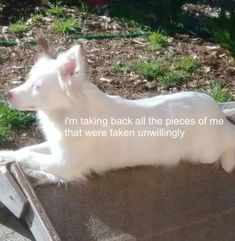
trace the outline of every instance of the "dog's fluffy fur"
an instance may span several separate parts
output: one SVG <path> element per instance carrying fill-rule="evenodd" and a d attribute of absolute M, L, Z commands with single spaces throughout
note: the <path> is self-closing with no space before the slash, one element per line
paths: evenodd
<path fill-rule="evenodd" d="M 129 100 L 116 96 L 111 96 L 104 93 L 91 83 L 87 79 L 81 53 L 80 46 L 75 46 L 53 59 L 47 56 L 42 56 L 32 68 L 25 83 L 9 92 L 9 102 L 18 110 L 37 110 L 39 122 L 47 141 L 39 145 L 29 146 L 16 151 L 0 151 L 0 160 L 14 160 L 19 162 L 25 167 L 48 172 L 67 180 L 82 177 L 90 171 L 103 172 L 110 169 L 143 165 L 163 165 L 168 166 L 177 164 L 182 160 L 187 160 L 194 163 L 214 163 L 220 160 L 223 168 L 229 172 L 235 167 L 235 127 L 227 121 L 223 113 L 213 99 L 206 94 L 191 92 L 186 92 L 137 100 Z M 133 119 L 144 116 L 164 119 L 173 118 L 197 119 L 206 117 L 215 119 L 223 119 L 224 124 L 220 126 L 216 125 L 185 125 L 180 127 L 186 131 L 183 139 L 172 139 L 164 137 L 68 137 L 64 135 L 66 117 L 77 119 L 81 117 L 112 118 L 124 118 L 129 117 Z M 154 126 L 132 125 L 134 126 L 112 126 L 112 129 L 154 129 Z M 79 126 L 70 126 L 69 129 L 79 129 Z M 87 126 L 88 129 L 95 129 L 95 126 Z"/>

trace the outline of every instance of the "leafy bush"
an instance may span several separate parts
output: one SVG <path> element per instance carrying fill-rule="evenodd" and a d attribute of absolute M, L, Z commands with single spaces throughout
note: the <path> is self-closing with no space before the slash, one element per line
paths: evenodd
<path fill-rule="evenodd" d="M 163 88 L 167 88 L 166 89 L 174 85 L 179 85 L 185 82 L 185 80 L 183 72 L 178 71 L 174 70 L 170 70 L 172 71 L 168 71 L 163 75 L 159 77 L 159 82 Z"/>
<path fill-rule="evenodd" d="M 28 128 L 28 126 L 35 122 L 35 116 L 29 113 L 21 112 L 11 109 L 5 102 L 1 101 L 0 102 L 0 143 L 3 143 L 7 139 L 10 134 L 12 129 L 19 129 L 19 128 L 23 129 Z"/>
<path fill-rule="evenodd" d="M 46 13 L 59 17 L 64 17 L 66 13 L 65 10 L 61 4 L 62 4 L 61 2 L 51 3 L 49 1 L 48 6 L 47 10 L 46 8 Z"/>
<path fill-rule="evenodd" d="M 158 61 L 151 59 L 147 60 L 142 60 L 138 61 L 134 64 L 132 64 L 132 69 L 138 74 L 144 78 L 151 81 L 152 80 L 156 79 L 158 76 L 162 75 L 166 72 L 167 68 L 167 65 L 165 61 L 158 60 Z"/>
<path fill-rule="evenodd" d="M 112 65 L 112 70 L 117 73 L 124 73 L 132 71 L 136 73 L 141 77 L 149 81 L 154 81 L 160 84 L 160 86 L 166 89 L 176 85 L 181 85 L 186 82 L 187 78 L 196 71 L 197 71 L 200 65 L 198 61 L 189 56 L 183 57 L 169 60 L 163 59 L 154 60 L 153 58 L 144 60 L 139 60 L 135 62 L 129 63 L 118 62 Z"/>
<path fill-rule="evenodd" d="M 76 30 L 81 28 L 82 27 L 82 23 L 80 21 L 73 18 L 69 18 L 65 19 L 56 19 L 53 24 L 52 27 L 53 30 L 58 33 L 65 33 L 72 32 Z"/>
<path fill-rule="evenodd" d="M 28 30 L 28 26 L 26 24 L 23 20 L 18 20 L 17 22 L 10 24 L 10 29 L 9 27 L 10 32 L 17 34 L 20 34 L 26 32 Z"/>
<path fill-rule="evenodd" d="M 199 65 L 198 61 L 192 57 L 190 56 L 186 56 L 182 57 L 177 60 L 176 61 L 175 65 L 177 69 L 181 70 L 188 73 L 193 73 L 198 69 Z"/>
<path fill-rule="evenodd" d="M 229 89 L 224 86 L 221 82 L 217 81 L 213 81 L 211 84 L 211 89 L 209 94 L 218 102 L 223 102 L 230 101 L 234 98 L 233 97 Z"/>
<path fill-rule="evenodd" d="M 234 29 L 235 23 L 235 12 L 230 12 L 230 13 L 222 11 L 219 17 L 219 18 L 210 19 L 207 23 L 206 22 L 208 32 L 210 32 L 214 38 L 217 43 L 223 48 L 224 48 L 230 53 L 233 58 L 235 58 L 235 27 Z"/>
<path fill-rule="evenodd" d="M 149 35 L 150 49 L 155 50 L 160 48 L 164 46 L 166 46 L 167 42 L 167 36 L 160 32 L 153 32 Z"/>

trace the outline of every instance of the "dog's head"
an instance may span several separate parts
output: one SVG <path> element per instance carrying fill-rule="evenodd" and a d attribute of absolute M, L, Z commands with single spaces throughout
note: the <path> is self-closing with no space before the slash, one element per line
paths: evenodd
<path fill-rule="evenodd" d="M 85 76 L 84 65 L 82 59 L 80 46 L 78 44 L 67 51 L 54 58 L 52 48 L 48 44 L 45 39 L 41 38 L 38 41 L 44 53 L 35 64 L 27 76 L 26 82 L 19 86 L 11 90 L 7 93 L 8 99 L 12 106 L 20 110 L 39 110 L 63 108 L 68 102 L 69 97 L 71 97 L 72 92 L 78 82 L 84 80 Z"/>

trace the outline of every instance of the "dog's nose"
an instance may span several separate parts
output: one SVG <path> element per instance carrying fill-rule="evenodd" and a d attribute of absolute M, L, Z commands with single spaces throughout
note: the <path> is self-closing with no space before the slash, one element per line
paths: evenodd
<path fill-rule="evenodd" d="M 8 100 L 12 99 L 13 95 L 11 91 L 8 91 L 6 94 L 6 96 Z"/>

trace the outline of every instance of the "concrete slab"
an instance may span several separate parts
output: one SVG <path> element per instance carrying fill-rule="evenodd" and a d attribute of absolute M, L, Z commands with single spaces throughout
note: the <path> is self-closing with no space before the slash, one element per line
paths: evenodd
<path fill-rule="evenodd" d="M 92 175 L 85 184 L 71 183 L 65 188 L 61 188 L 54 186 L 40 188 L 36 190 L 46 210 L 63 241 L 132 241 L 136 240 L 145 241 L 218 241 L 224 240 L 229 241 L 235 241 L 235 175 L 225 173 L 221 168 L 210 165 L 195 165 L 183 164 L 177 167 L 169 169 L 148 167 L 131 168 L 110 172 L 102 176 Z M 14 223 L 1 218 L 2 208 L 0 214 L 0 222 L 9 228 L 17 229 Z M 29 238 L 29 234 L 22 234 Z M 21 229 L 17 231 L 23 233 Z"/>

